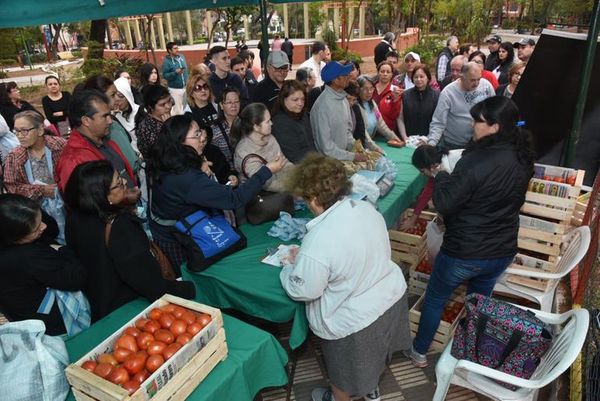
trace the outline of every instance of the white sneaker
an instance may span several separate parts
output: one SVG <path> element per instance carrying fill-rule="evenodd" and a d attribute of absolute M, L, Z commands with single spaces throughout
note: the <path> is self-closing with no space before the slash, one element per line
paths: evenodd
<path fill-rule="evenodd" d="M 313 401 L 335 401 L 335 400 L 331 391 L 331 390 L 323 388 L 317 388 L 313 389 L 311 394 L 312 400 Z"/>
<path fill-rule="evenodd" d="M 426 355 L 420 354 L 419 353 L 415 351 L 413 347 L 412 346 L 410 350 L 404 350 L 403 353 L 407 358 L 411 360 L 414 366 L 420 368 L 424 368 L 428 366 L 428 364 Z"/>
<path fill-rule="evenodd" d="M 364 397 L 366 401 L 381 401 L 380 393 L 379 391 L 379 387 L 376 387 L 375 389 L 365 395 L 365 397 Z"/>

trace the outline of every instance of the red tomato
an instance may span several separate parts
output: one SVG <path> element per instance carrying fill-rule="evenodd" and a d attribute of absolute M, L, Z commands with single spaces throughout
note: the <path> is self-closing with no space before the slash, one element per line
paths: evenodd
<path fill-rule="evenodd" d="M 187 326 L 187 333 L 193 336 L 202 330 L 203 327 L 200 323 L 196 322 L 195 322 Z"/>
<path fill-rule="evenodd" d="M 139 329 L 139 330 L 143 330 L 145 324 L 150 320 L 145 318 L 139 318 L 135 323 L 135 327 Z"/>
<path fill-rule="evenodd" d="M 98 363 L 98 364 L 94 370 L 94 373 L 100 377 L 105 378 L 111 373 L 113 369 L 113 365 L 112 365 L 108 363 Z"/>
<path fill-rule="evenodd" d="M 184 314 L 186 310 L 183 308 L 179 306 L 175 306 L 173 311 L 172 313 L 175 317 L 177 319 L 181 319 L 182 315 Z"/>
<path fill-rule="evenodd" d="M 143 331 L 148 332 L 146 333 L 154 334 L 157 330 L 161 328 L 159 323 L 156 321 L 150 320 L 152 321 L 148 321 L 144 326 Z"/>
<path fill-rule="evenodd" d="M 146 362 L 146 369 L 151 373 L 152 373 L 158 369 L 164 362 L 164 357 L 161 355 L 156 354 L 158 355 L 153 355 L 149 356 Z"/>
<path fill-rule="evenodd" d="M 204 327 L 209 324 L 212 320 L 212 318 L 210 315 L 202 313 L 197 319 L 197 322 L 201 324 Z"/>
<path fill-rule="evenodd" d="M 123 367 L 125 368 L 130 375 L 134 375 L 142 371 L 146 363 L 147 357 L 142 354 L 137 353 L 131 356 L 123 363 Z"/>
<path fill-rule="evenodd" d="M 576 181 L 576 177 L 574 176 L 568 176 L 566 180 L 567 184 L 574 186 Z"/>
<path fill-rule="evenodd" d="M 117 362 L 121 363 L 125 361 L 132 353 L 133 352 L 128 349 L 124 348 L 117 348 L 113 351 L 113 355 L 117 361 Z"/>
<path fill-rule="evenodd" d="M 174 321 L 169 330 L 176 336 L 178 336 L 181 334 L 185 333 L 187 328 L 187 323 L 184 321 L 178 319 Z"/>
<path fill-rule="evenodd" d="M 173 343 L 166 347 L 162 354 L 165 360 L 167 360 L 171 358 L 182 346 L 181 344 L 177 343 Z"/>
<path fill-rule="evenodd" d="M 160 308 L 162 311 L 167 312 L 172 314 L 174 311 L 176 307 L 174 304 L 170 304 L 170 303 L 165 305 Z"/>
<path fill-rule="evenodd" d="M 175 340 L 175 336 L 168 330 L 162 329 L 158 329 L 154 335 L 154 338 L 159 341 L 163 342 L 166 344 L 170 344 L 174 342 Z"/>
<path fill-rule="evenodd" d="M 154 341 L 149 344 L 149 345 L 147 349 L 148 354 L 151 356 L 151 355 L 162 354 L 166 347 L 166 344 L 160 341 Z"/>
<path fill-rule="evenodd" d="M 132 378 L 132 379 L 140 384 L 144 382 L 149 376 L 149 374 L 147 370 L 144 369 L 139 372 L 135 374 Z"/>
<path fill-rule="evenodd" d="M 96 362 L 92 360 L 88 360 L 84 362 L 83 362 L 81 366 L 84 369 L 88 371 L 93 373 L 97 365 L 98 365 L 97 362 Z"/>
<path fill-rule="evenodd" d="M 181 320 L 185 321 L 188 325 L 194 323 L 196 320 L 196 316 L 190 311 L 186 311 L 182 314 L 181 319 Z"/>
<path fill-rule="evenodd" d="M 125 368 L 121 367 L 117 367 L 112 370 L 108 377 L 108 380 L 116 384 L 122 384 L 130 380 L 129 374 L 127 370 Z"/>
<path fill-rule="evenodd" d="M 122 386 L 128 393 L 130 395 L 136 392 L 139 388 L 141 383 L 138 382 L 134 380 L 130 380 L 122 384 Z"/>
<path fill-rule="evenodd" d="M 128 327 L 124 330 L 123 334 L 124 334 L 130 335 L 136 338 L 138 337 L 141 332 L 138 328 L 134 327 Z"/>
<path fill-rule="evenodd" d="M 154 338 L 152 334 L 146 332 L 142 332 L 139 337 L 138 335 L 137 342 L 137 346 L 138 344 L 139 349 L 143 350 L 147 349 L 148 345 L 153 341 L 154 341 Z"/>
<path fill-rule="evenodd" d="M 136 342 L 136 338 L 131 335 L 125 334 L 123 335 L 117 339 L 116 344 L 115 343 L 116 348 L 124 348 L 129 350 L 134 353 L 138 351 L 138 347 Z"/>
<path fill-rule="evenodd" d="M 192 336 L 187 333 L 186 333 L 179 335 L 176 340 L 176 342 L 182 345 L 182 346 L 186 344 L 191 340 Z"/>
<path fill-rule="evenodd" d="M 98 358 L 97 357 L 98 363 L 107 363 L 113 366 L 115 366 L 119 363 L 118 362 L 113 355 L 106 353 L 99 355 Z"/>
<path fill-rule="evenodd" d="M 150 319 L 155 320 L 157 320 L 161 318 L 163 312 L 159 309 L 157 308 L 155 308 L 151 310 L 148 315 Z"/>
<path fill-rule="evenodd" d="M 166 312 L 164 313 L 163 313 L 159 319 L 159 322 L 162 328 L 166 329 L 170 328 L 170 327 L 175 319 L 175 317 L 170 313 Z"/>

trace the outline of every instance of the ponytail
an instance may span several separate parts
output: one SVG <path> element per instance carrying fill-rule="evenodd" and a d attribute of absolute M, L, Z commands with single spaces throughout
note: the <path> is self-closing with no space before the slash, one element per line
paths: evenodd
<path fill-rule="evenodd" d="M 265 114 L 268 110 L 264 104 L 260 103 L 251 103 L 243 109 L 239 116 L 234 121 L 231 127 L 230 136 L 236 145 L 242 138 L 252 133 L 254 126 L 261 124 L 264 120 Z"/>

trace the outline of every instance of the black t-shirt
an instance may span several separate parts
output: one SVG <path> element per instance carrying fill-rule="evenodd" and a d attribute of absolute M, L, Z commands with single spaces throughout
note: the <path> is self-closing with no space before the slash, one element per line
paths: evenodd
<path fill-rule="evenodd" d="M 195 107 L 191 107 L 191 113 L 194 120 L 198 125 L 203 126 L 211 126 L 216 123 L 219 119 L 218 110 L 211 101 L 207 105 L 201 108 Z"/>
<path fill-rule="evenodd" d="M 70 99 L 71 97 L 69 92 L 64 92 L 63 90 L 61 99 L 54 101 L 49 96 L 45 96 L 42 100 L 42 102 L 44 113 L 49 122 L 55 125 L 59 122 L 64 121 L 68 118 L 68 112 Z M 63 112 L 63 116 L 56 116 L 52 115 L 56 112 Z"/>
<path fill-rule="evenodd" d="M 14 127 L 14 116 L 20 112 L 27 110 L 37 111 L 31 104 L 26 101 L 21 100 L 21 108 L 19 108 L 12 103 L 0 106 L 0 113 L 4 118 L 10 129 L 12 131 Z"/>

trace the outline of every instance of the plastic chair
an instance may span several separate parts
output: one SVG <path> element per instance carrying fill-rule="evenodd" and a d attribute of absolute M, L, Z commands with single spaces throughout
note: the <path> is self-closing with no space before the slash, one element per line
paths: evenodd
<path fill-rule="evenodd" d="M 560 258 L 557 264 L 556 272 L 552 273 L 540 270 L 539 272 L 512 267 L 507 268 L 506 272 L 499 278 L 494 288 L 495 292 L 512 294 L 535 302 L 540 305 L 540 309 L 545 312 L 551 312 L 556 288 L 560 280 L 579 264 L 587 252 L 590 242 L 590 231 L 588 226 L 582 226 L 573 230 L 566 241 L 570 241 L 562 256 Z M 542 291 L 506 281 L 508 274 L 545 279 L 551 280 L 546 291 Z"/>
<path fill-rule="evenodd" d="M 436 366 L 437 388 L 432 401 L 444 401 L 451 383 L 473 390 L 495 400 L 504 401 L 537 401 L 538 390 L 544 387 L 556 379 L 571 366 L 581 350 L 587 335 L 589 320 L 589 312 L 584 309 L 571 310 L 562 314 L 553 314 L 527 308 L 522 308 L 530 310 L 541 320 L 552 325 L 561 325 L 566 323 L 558 335 L 554 337 L 553 342 L 530 379 L 519 378 L 469 361 L 456 359 L 450 353 L 452 341 L 447 346 L 440 357 Z M 506 388 L 491 379 L 499 380 L 520 387 L 514 391 Z"/>

